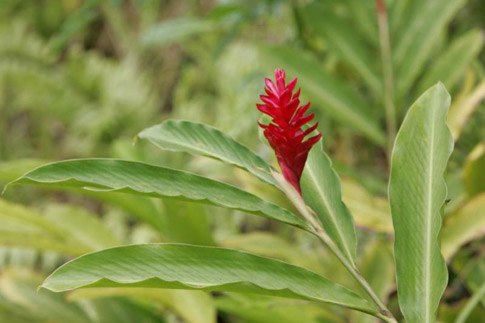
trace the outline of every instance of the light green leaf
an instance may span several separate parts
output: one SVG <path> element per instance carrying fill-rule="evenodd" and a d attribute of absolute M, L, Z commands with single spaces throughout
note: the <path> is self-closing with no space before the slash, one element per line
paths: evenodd
<path fill-rule="evenodd" d="M 391 209 L 395 234 L 395 252 L 399 302 L 404 316 L 408 322 L 434 322 L 439 302 L 448 280 L 447 269 L 439 248 L 438 237 L 441 225 L 441 211 L 447 195 L 446 185 L 443 177 L 449 157 L 453 149 L 453 140 L 445 121 L 451 98 L 443 85 L 439 83 L 428 90 L 412 105 L 407 114 L 396 139 L 392 155 L 390 184 L 389 189 Z"/>
<path fill-rule="evenodd" d="M 450 259 L 461 246 L 479 236 L 484 234 L 485 222 L 485 193 L 482 193 L 471 200 L 455 213 L 447 217 L 444 223 L 441 238 L 441 248 L 445 259 Z"/>
<path fill-rule="evenodd" d="M 86 287 L 140 287 L 211 290 L 261 294 L 309 300 L 334 304 L 352 308 L 362 311 L 375 314 L 376 310 L 366 301 L 352 292 L 318 275 L 304 269 L 279 261 L 229 249 L 172 244 L 153 244 L 149 245 L 136 245 L 109 249 L 82 256 L 62 266 L 46 279 L 42 286 L 50 290 L 60 292 Z"/>
<path fill-rule="evenodd" d="M 260 157 L 248 148 L 222 132 L 212 127 L 203 124 L 187 121 L 169 120 L 157 125 L 146 129 L 138 134 L 139 138 L 146 139 L 162 149 L 187 152 L 192 154 L 205 156 L 226 162 L 247 170 L 258 177 L 263 181 L 278 186 L 270 173 L 270 166 Z"/>
<path fill-rule="evenodd" d="M 465 188 L 467 192 L 470 196 L 474 196 L 485 191 L 485 142 L 482 142 L 475 147 L 466 159 L 464 169 L 464 180 Z"/>
<path fill-rule="evenodd" d="M 393 52 L 393 61 L 396 71 L 397 97 L 402 98 L 407 92 L 421 72 L 422 68 L 428 59 L 438 39 L 437 35 L 441 33 L 452 18 L 465 2 L 465 0 L 429 0 L 424 2 L 418 1 L 414 1 L 407 21 L 401 25 L 401 27 L 394 39 L 396 40 Z"/>
<path fill-rule="evenodd" d="M 435 61 L 433 63 L 430 69 L 420 83 L 419 90 L 420 93 L 424 91 L 429 87 L 439 81 L 443 82 L 448 89 L 453 89 L 457 82 L 464 76 L 472 61 L 478 54 L 483 46 L 484 41 L 482 32 L 478 30 L 472 30 L 453 41 L 447 48 L 443 50 L 443 54 Z"/>
<path fill-rule="evenodd" d="M 373 64 L 375 61 L 375 53 L 362 39 L 350 23 L 335 13 L 329 11 L 327 7 L 321 6 L 318 2 L 314 2 L 305 8 L 304 13 L 307 24 L 317 32 L 317 34 L 324 38 L 330 51 L 334 51 L 337 56 L 346 64 L 355 70 L 362 78 L 371 90 L 378 95 L 382 92 L 382 82 L 378 75 L 376 68 Z"/>
<path fill-rule="evenodd" d="M 218 310 L 236 315 L 244 320 L 244 322 L 259 323 L 275 322 L 282 323 L 299 323 L 303 322 L 308 323 L 342 323 L 346 320 L 330 309 L 325 308 L 317 303 L 312 303 L 305 301 L 295 301 L 281 298 L 264 296 L 251 294 L 233 294 L 223 297 L 219 297 L 215 300 Z"/>
<path fill-rule="evenodd" d="M 33 159 L 17 159 L 19 160 L 0 162 L 0 184 L 7 183 L 19 177 L 26 172 L 39 166 L 47 162 L 43 160 Z"/>
<path fill-rule="evenodd" d="M 182 171 L 150 165 L 138 162 L 109 159 L 79 159 L 52 163 L 38 168 L 22 176 L 10 184 L 34 184 L 48 187 L 67 188 L 82 188 L 99 192 L 121 192 L 156 197 L 167 197 L 204 203 L 235 209 L 262 216 L 302 228 L 307 228 L 305 222 L 287 210 L 265 201 L 254 195 L 227 184 Z"/>
<path fill-rule="evenodd" d="M 395 287 L 394 274 L 394 261 L 391 248 L 389 241 L 383 240 L 375 240 L 366 245 L 362 256 L 359 262 L 359 268 L 362 268 L 361 272 L 364 277 L 380 299 L 386 303 L 387 300 L 391 291 Z M 352 312 L 350 322 L 368 323 L 372 322 L 376 322 L 376 319 L 364 313 Z"/>
<path fill-rule="evenodd" d="M 26 247 L 38 250 L 58 251 L 64 254 L 77 255 L 92 251 L 120 245 L 121 243 L 105 225 L 94 215 L 80 208 L 54 205 L 51 205 L 45 212 L 46 215 L 39 214 L 23 206 L 8 202 L 0 199 L 0 220 L 2 224 L 0 227 L 0 244 L 11 246 Z"/>
<path fill-rule="evenodd" d="M 268 232 L 250 232 L 227 238 L 219 242 L 219 245 L 226 248 L 236 249 L 262 256 L 269 257 L 285 261 L 305 268 L 318 273 L 322 271 L 321 256 L 313 250 L 305 250 L 304 248 L 300 248 L 278 236 Z"/>
<path fill-rule="evenodd" d="M 455 142 L 459 137 L 463 130 L 468 120 L 479 106 L 482 101 L 485 97 L 485 80 L 482 80 L 474 89 L 468 92 L 466 88 L 464 93 L 457 98 L 451 107 L 448 116 L 447 120 Z"/>
<path fill-rule="evenodd" d="M 340 179 L 332 166 L 330 159 L 322 150 L 321 143 L 314 146 L 309 153 L 307 161 L 300 182 L 304 199 L 307 205 L 315 211 L 325 231 L 351 263 L 353 263 L 356 251 L 356 240 L 354 224 L 350 213 L 342 200 Z"/>
<path fill-rule="evenodd" d="M 374 196 L 357 182 L 349 178 L 344 178 L 342 181 L 342 197 L 344 202 L 348 207 L 353 217 L 356 226 L 369 230 L 379 232 L 392 234 L 393 232 L 391 213 L 388 200 L 382 197 Z"/>
<path fill-rule="evenodd" d="M 267 60 L 269 66 L 274 67 L 284 67 L 290 77 L 297 77 L 300 85 L 303 90 L 302 95 L 309 98 L 315 105 L 323 110 L 331 116 L 342 123 L 365 135 L 376 143 L 382 145 L 386 143 L 386 138 L 382 130 L 357 92 L 335 76 L 326 73 L 324 67 L 319 64 L 315 59 L 305 55 L 300 51 L 295 51 L 285 47 L 262 47 L 262 52 Z"/>
<path fill-rule="evenodd" d="M 171 289 L 137 288 L 91 288 L 89 289 L 81 289 L 71 292 L 68 297 L 69 301 L 74 301 L 95 300 L 113 297 L 127 297 L 136 301 L 145 301 L 150 303 L 157 307 L 164 306 L 172 310 L 180 316 L 185 322 L 192 323 L 211 323 L 216 321 L 216 313 L 212 298 L 207 293 L 200 291 L 179 290 Z"/>

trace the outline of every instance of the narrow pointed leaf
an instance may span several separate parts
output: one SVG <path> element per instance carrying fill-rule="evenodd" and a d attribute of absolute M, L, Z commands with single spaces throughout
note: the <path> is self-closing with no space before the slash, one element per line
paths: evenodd
<path fill-rule="evenodd" d="M 337 174 L 333 168 L 330 159 L 322 150 L 321 145 L 315 145 L 310 152 L 305 166 L 301 181 L 301 186 L 304 200 L 316 213 L 326 232 L 348 259 L 353 262 L 356 250 L 356 242 L 355 229 L 351 215 L 344 203 L 342 201 L 341 184 Z"/>
<path fill-rule="evenodd" d="M 408 112 L 396 139 L 392 155 L 390 186 L 389 190 L 392 216 L 395 233 L 395 253 L 397 273 L 398 294 L 402 312 L 408 322 L 434 322 L 439 302 L 447 283 L 448 278 L 446 265 L 441 254 L 438 240 L 442 219 L 441 211 L 447 195 L 447 188 L 443 177 L 447 162 L 453 149 L 453 140 L 445 121 L 451 98 L 443 85 L 439 83 L 428 90 L 415 102 Z"/>
<path fill-rule="evenodd" d="M 82 188 L 102 192 L 123 192 L 133 194 L 157 197 L 167 197 L 204 203 L 235 209 L 262 216 L 302 228 L 306 227 L 305 222 L 288 211 L 271 203 L 267 202 L 252 194 L 227 184 L 186 172 L 137 162 L 111 159 L 81 159 L 52 163 L 38 168 L 24 175 L 12 183 L 19 184 L 23 183 L 40 185 L 50 187 Z"/>
<path fill-rule="evenodd" d="M 340 305 L 375 314 L 375 309 L 361 297 L 321 276 L 299 267 L 276 260 L 265 258 L 234 250 L 210 247 L 203 247 L 175 244 L 151 244 L 149 245 L 135 245 L 110 249 L 82 256 L 62 266 L 46 279 L 42 287 L 58 292 L 71 290 L 84 287 L 142 287 L 180 289 L 198 289 L 212 291 L 224 291 L 261 294 L 309 300 Z"/>
<path fill-rule="evenodd" d="M 226 162 L 247 170 L 258 177 L 265 182 L 275 185 L 277 185 L 270 173 L 270 166 L 260 157 L 248 148 L 222 132 L 212 127 L 203 124 L 187 121 L 168 120 L 161 124 L 146 129 L 138 134 L 139 138 L 146 139 L 162 149 L 187 152 L 192 154 L 205 156 Z"/>

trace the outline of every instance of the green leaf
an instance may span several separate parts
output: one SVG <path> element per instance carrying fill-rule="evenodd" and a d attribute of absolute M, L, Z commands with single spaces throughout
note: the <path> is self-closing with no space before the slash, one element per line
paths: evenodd
<path fill-rule="evenodd" d="M 156 197 L 169 197 L 184 200 L 188 200 L 220 206 L 243 211 L 286 223 L 302 228 L 307 228 L 305 222 L 287 210 L 265 201 L 254 195 L 227 184 L 189 173 L 177 170 L 155 166 L 137 162 L 111 159 L 79 159 L 52 163 L 38 168 L 22 176 L 10 184 L 34 184 L 48 187 L 69 188 L 82 188 L 99 192 L 121 192 Z"/>
<path fill-rule="evenodd" d="M 470 196 L 474 196 L 480 193 L 485 192 L 485 171 L 484 173 L 485 165 L 485 142 L 482 142 L 475 147 L 469 155 L 466 160 L 464 168 L 464 180 L 465 188 L 467 192 Z"/>
<path fill-rule="evenodd" d="M 187 121 L 168 120 L 158 125 L 146 129 L 139 133 L 138 138 L 147 139 L 160 148 L 172 151 L 180 151 L 187 152 L 192 154 L 205 156 L 226 162 L 247 170 L 258 177 L 265 182 L 278 186 L 270 173 L 270 166 L 260 157 L 248 148 L 222 132 L 212 127 L 203 124 Z"/>
<path fill-rule="evenodd" d="M 465 0 L 431 0 L 423 2 L 419 1 L 414 1 L 407 21 L 401 25 L 401 29 L 397 33 L 394 38 L 396 40 L 393 52 L 393 61 L 396 71 L 397 97 L 402 98 L 407 92 L 421 72 L 422 68 L 428 59 L 438 39 L 437 35 L 444 31 L 444 28 L 465 2 Z"/>
<path fill-rule="evenodd" d="M 343 81 L 335 76 L 328 74 L 320 64 L 314 59 L 305 55 L 300 51 L 292 50 L 286 47 L 262 47 L 262 52 L 267 60 L 268 64 L 272 67 L 284 67 L 290 77 L 297 77 L 302 90 L 302 95 L 309 98 L 318 107 L 343 124 L 348 126 L 365 135 L 379 145 L 384 145 L 386 141 L 384 133 L 379 125 L 371 115 L 369 110 L 357 92 L 351 88 Z"/>
<path fill-rule="evenodd" d="M 394 260 L 392 255 L 391 244 L 385 240 L 375 240 L 366 245 L 361 259 L 359 263 L 359 268 L 362 268 L 361 272 L 364 277 L 380 299 L 386 303 L 390 293 L 395 286 L 394 275 Z M 376 322 L 375 318 L 365 314 L 356 312 L 352 312 L 350 322 L 369 323 Z"/>
<path fill-rule="evenodd" d="M 305 8 L 304 13 L 307 24 L 315 30 L 317 34 L 324 38 L 330 51 L 334 51 L 338 58 L 357 72 L 371 89 L 378 95 L 382 92 L 382 82 L 379 77 L 374 64 L 375 53 L 362 39 L 356 32 L 351 23 L 338 15 L 332 12 L 317 2 L 314 2 Z"/>
<path fill-rule="evenodd" d="M 276 260 L 260 257 L 239 251 L 219 248 L 172 244 L 151 244 L 149 245 L 136 245 L 109 249 L 82 256 L 62 266 L 46 279 L 42 287 L 59 292 L 85 287 L 142 287 L 180 289 L 196 289 L 212 291 L 225 291 L 247 293 L 253 293 L 302 299 L 335 304 L 375 314 L 376 310 L 366 301 L 352 292 L 318 275 L 304 269 Z"/>
<path fill-rule="evenodd" d="M 475 238 L 477 238 L 484 233 L 485 223 L 485 193 L 482 193 L 471 200 L 456 212 L 446 218 L 443 227 L 441 238 L 441 248 L 445 259 L 450 259 L 461 246 Z"/>
<path fill-rule="evenodd" d="M 355 230 L 351 214 L 345 205 L 342 201 L 341 186 L 339 178 L 332 166 L 330 159 L 322 150 L 321 144 L 316 144 L 309 153 L 307 161 L 300 182 L 304 199 L 307 205 L 315 211 L 325 231 L 328 235 L 335 243 L 352 264 L 354 260 L 356 251 L 356 241 Z"/>
<path fill-rule="evenodd" d="M 387 199 L 378 196 L 374 196 L 357 182 L 349 178 L 344 178 L 342 181 L 342 197 L 344 202 L 348 207 L 353 217 L 356 226 L 369 230 L 379 232 L 392 234 L 393 232 L 392 221 L 390 209 Z"/>
<path fill-rule="evenodd" d="M 179 290 L 173 289 L 133 288 L 91 288 L 89 289 L 81 289 L 71 292 L 68 297 L 69 301 L 76 301 L 95 300 L 114 297 L 127 297 L 136 301 L 143 301 L 148 302 L 158 307 L 162 305 L 172 310 L 180 316 L 185 322 L 192 323 L 209 323 L 216 322 L 216 313 L 212 298 L 207 293 L 200 291 Z"/>
<path fill-rule="evenodd" d="M 305 301 L 289 301 L 286 299 L 250 294 L 233 294 L 223 297 L 219 297 L 215 300 L 217 308 L 221 311 L 235 315 L 243 319 L 243 322 L 260 323 L 274 322 L 283 323 L 299 323 L 303 322 L 308 323 L 343 323 L 343 318 L 329 308 L 325 308 L 316 303 L 312 304 Z"/>
<path fill-rule="evenodd" d="M 107 227 L 94 215 L 81 208 L 56 205 L 52 205 L 44 211 L 45 216 L 37 213 L 25 207 L 8 202 L 0 199 L 0 219 L 2 224 L 0 227 L 0 244 L 11 246 L 27 247 L 37 250 L 41 250 L 56 251 L 64 254 L 77 255 L 122 244 Z"/>
<path fill-rule="evenodd" d="M 430 69 L 420 83 L 419 90 L 420 93 L 424 91 L 429 87 L 439 81 L 443 82 L 448 89 L 453 89 L 457 82 L 464 76 L 472 61 L 478 54 L 483 47 L 484 39 L 480 30 L 472 30 L 453 41 L 449 46 L 449 47 L 443 50 L 443 54 L 435 61 L 433 63 Z"/>
<path fill-rule="evenodd" d="M 300 248 L 278 236 L 268 232 L 250 232 L 227 238 L 219 242 L 220 246 L 227 248 L 236 249 L 262 256 L 278 259 L 297 265 L 315 272 L 320 273 L 322 268 L 321 257 L 312 250 L 308 250 L 305 248 Z"/>
<path fill-rule="evenodd" d="M 474 83 L 475 73 L 469 72 L 463 83 L 462 89 L 457 96 L 450 109 L 447 120 L 455 142 L 457 141 L 464 130 L 464 128 L 470 118 L 477 109 L 481 106 L 481 102 L 485 97 L 485 80 L 482 80 L 476 87 L 472 89 Z"/>
<path fill-rule="evenodd" d="M 453 141 L 445 120 L 451 97 L 440 82 L 425 92 L 410 108 L 398 133 L 392 154 L 391 171 L 389 190 L 392 216 L 395 233 L 395 252 L 399 302 L 404 316 L 408 322 L 434 322 L 440 299 L 448 280 L 447 269 L 439 248 L 438 237 L 441 225 L 441 211 L 447 195 L 447 188 L 443 177 L 449 157 L 453 149 Z"/>

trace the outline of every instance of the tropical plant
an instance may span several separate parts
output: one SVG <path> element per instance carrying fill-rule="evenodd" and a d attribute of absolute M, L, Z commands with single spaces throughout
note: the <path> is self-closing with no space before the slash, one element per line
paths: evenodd
<path fill-rule="evenodd" d="M 7 0 L 0 3 L 0 185 L 24 183 L 6 191 L 0 202 L 0 321 L 27 322 L 117 322 L 121 321 L 216 322 L 373 322 L 380 319 L 413 322 L 482 322 L 485 315 L 483 237 L 485 231 L 484 130 L 483 6 L 478 0 L 320 1 L 151 1 L 47 0 L 35 3 Z M 260 116 L 254 107 L 264 76 L 281 67 L 300 81 L 302 101 L 310 99 L 319 129 L 305 127 L 310 118 L 301 107 L 300 124 L 290 119 L 299 95 L 279 101 L 278 80 L 259 109 L 269 116 Z M 132 136 L 155 119 L 166 121 L 140 132 L 133 147 Z M 104 159 L 76 159 L 53 163 L 48 161 L 99 156 Z M 62 295 L 49 290 L 72 290 Z M 263 130 L 256 131 L 258 117 Z"/>

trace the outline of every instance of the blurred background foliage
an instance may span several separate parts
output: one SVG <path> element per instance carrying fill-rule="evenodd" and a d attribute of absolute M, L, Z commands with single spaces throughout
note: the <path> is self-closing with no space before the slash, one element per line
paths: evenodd
<path fill-rule="evenodd" d="M 1 0 L 0 11 L 0 186 L 44 162 L 78 157 L 110 157 L 136 160 L 185 169 L 245 188 L 290 209 L 282 195 L 240 172 L 211 160 L 185 154 L 163 153 L 141 141 L 133 145 L 133 137 L 142 129 L 170 118 L 204 122 L 227 132 L 274 163 L 272 151 L 260 140 L 256 122 L 260 115 L 255 106 L 265 78 L 270 76 L 275 67 L 285 68 L 290 78 L 298 77 L 304 98 L 311 100 L 326 145 L 342 178 L 344 198 L 358 227 L 360 267 L 367 279 L 398 315 L 392 253 L 392 227 L 387 196 L 389 141 L 395 134 L 393 118 L 398 128 L 410 104 L 428 87 L 441 80 L 454 97 L 448 120 L 456 145 L 448 168 L 449 202 L 446 207 L 441 247 L 449 265 L 450 281 L 439 311 L 439 321 L 451 322 L 467 311 L 467 322 L 485 321 L 485 297 L 479 297 L 477 306 L 466 306 L 470 298 L 485 287 L 485 106 L 484 2 L 480 0 L 387 0 L 390 47 L 388 60 L 382 40 L 383 25 L 379 24 L 374 0 L 285 0 L 41 0 L 37 1 Z M 8 322 L 316 322 L 373 322 L 373 317 L 340 308 L 251 295 L 211 294 L 197 291 L 133 289 L 90 289 L 60 295 L 35 288 L 53 269 L 74 256 L 116 245 L 166 241 L 236 248 L 294 263 L 325 275 L 355 290 L 357 286 L 328 252 L 311 237 L 284 226 L 237 212 L 194 204 L 111 193 L 46 191 L 30 187 L 15 187 L 0 199 L 0 322 Z M 385 113 L 395 110 L 395 119 Z"/>

